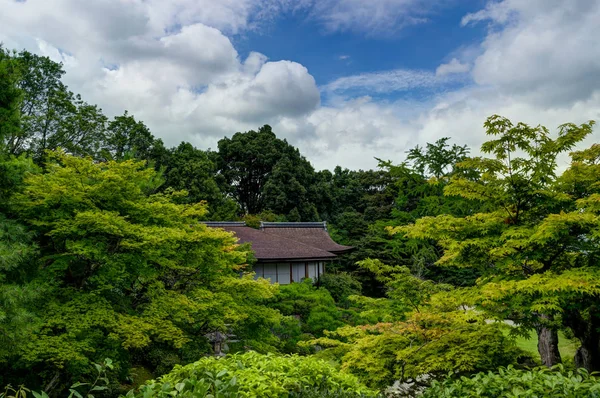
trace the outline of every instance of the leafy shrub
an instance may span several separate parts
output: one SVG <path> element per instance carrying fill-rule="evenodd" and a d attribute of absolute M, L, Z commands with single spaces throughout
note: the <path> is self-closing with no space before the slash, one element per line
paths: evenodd
<path fill-rule="evenodd" d="M 600 397 L 600 379 L 590 374 L 584 369 L 566 372 L 562 365 L 558 365 L 550 369 L 544 367 L 528 370 L 520 370 L 512 367 L 500 368 L 497 373 L 480 373 L 470 377 L 452 378 L 451 374 L 448 379 L 441 382 L 434 382 L 423 394 L 423 398 L 482 397 L 506 398 L 517 397 L 540 397 L 585 398 Z"/>
<path fill-rule="evenodd" d="M 318 337 L 322 336 L 324 330 L 333 330 L 344 325 L 342 321 L 342 312 L 336 307 L 335 302 L 331 295 L 326 289 L 314 287 L 311 279 L 305 279 L 303 282 L 280 286 L 279 293 L 273 298 L 271 307 L 280 311 L 283 315 L 290 316 L 297 316 L 301 321 L 302 332 L 312 334 Z"/>
<path fill-rule="evenodd" d="M 354 376 L 341 372 L 328 362 L 310 357 L 302 357 L 295 355 L 286 356 L 270 354 L 265 355 L 254 352 L 248 352 L 220 358 L 207 357 L 186 366 L 176 366 L 173 371 L 154 381 L 150 381 L 137 392 L 132 392 L 127 396 L 144 398 L 173 396 L 186 397 L 203 397 L 211 394 L 215 397 L 286 397 L 295 392 L 300 393 L 306 389 L 318 391 L 335 391 L 343 393 L 362 394 L 366 396 L 375 396 L 375 392 L 367 388 Z"/>
<path fill-rule="evenodd" d="M 336 303 L 344 305 L 348 304 L 348 297 L 354 295 L 360 295 L 362 288 L 361 283 L 350 274 L 344 272 L 340 273 L 326 273 L 319 277 L 319 285 L 329 291 Z"/>
<path fill-rule="evenodd" d="M 364 394 L 355 392 L 338 390 L 328 390 L 310 389 L 306 389 L 298 392 L 292 392 L 289 394 L 289 398 L 353 398 L 368 397 L 369 395 Z M 376 397 L 383 397 L 381 394 Z"/>

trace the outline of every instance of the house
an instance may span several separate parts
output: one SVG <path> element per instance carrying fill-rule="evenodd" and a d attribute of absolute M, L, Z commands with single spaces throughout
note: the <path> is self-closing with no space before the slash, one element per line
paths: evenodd
<path fill-rule="evenodd" d="M 326 222 L 261 222 L 260 229 L 256 229 L 246 226 L 245 222 L 204 222 L 208 227 L 221 228 L 236 235 L 240 243 L 251 243 L 257 263 L 253 266 L 257 277 L 264 277 L 274 283 L 287 284 L 300 281 L 305 278 L 317 279 L 325 272 L 326 266 L 340 254 L 345 253 L 353 249 L 352 247 L 340 245 L 333 241 L 328 232 Z"/>

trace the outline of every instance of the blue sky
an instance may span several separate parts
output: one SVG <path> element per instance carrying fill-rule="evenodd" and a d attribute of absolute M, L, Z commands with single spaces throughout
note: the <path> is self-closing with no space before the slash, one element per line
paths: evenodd
<path fill-rule="evenodd" d="M 276 17 L 274 23 L 258 30 L 234 38 L 234 42 L 242 57 L 254 50 L 268 55 L 270 60 L 293 60 L 307 67 L 319 85 L 324 85 L 339 77 L 367 72 L 395 69 L 422 69 L 435 70 L 439 64 L 449 60 L 449 54 L 462 47 L 476 46 L 485 35 L 486 29 L 484 24 L 467 27 L 461 27 L 461 20 L 466 14 L 478 11 L 486 5 L 484 0 L 465 0 L 437 9 L 427 17 L 428 21 L 396 31 L 369 33 L 354 31 L 330 32 L 319 23 L 310 17 L 306 11 L 298 12 L 289 11 Z"/>
<path fill-rule="evenodd" d="M 546 125 L 552 130 L 562 123 L 600 120 L 600 0 L 149 0 L 0 0 L 0 40 L 8 47 L 32 51 L 64 63 L 68 87 L 89 102 L 100 105 L 110 118 L 127 110 L 148 125 L 154 134 L 171 146 L 186 140 L 201 148 L 215 148 L 219 139 L 269 123 L 277 134 L 297 147 L 318 169 L 342 166 L 354 169 L 377 167 L 376 157 L 401 162 L 407 149 L 448 136 L 456 143 L 470 145 L 475 151 L 486 138 L 482 126 L 487 116 L 498 114 L 526 123 Z"/>

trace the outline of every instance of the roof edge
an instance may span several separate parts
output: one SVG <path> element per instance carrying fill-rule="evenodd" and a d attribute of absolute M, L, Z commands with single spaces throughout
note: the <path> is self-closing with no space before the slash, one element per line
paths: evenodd
<path fill-rule="evenodd" d="M 247 222 L 243 221 L 201 221 L 201 223 L 202 223 L 209 227 L 245 227 Z"/>
<path fill-rule="evenodd" d="M 327 232 L 327 226 L 326 221 L 318 222 L 262 222 L 261 220 L 260 227 L 261 231 L 265 228 L 319 228 L 323 229 Z"/>

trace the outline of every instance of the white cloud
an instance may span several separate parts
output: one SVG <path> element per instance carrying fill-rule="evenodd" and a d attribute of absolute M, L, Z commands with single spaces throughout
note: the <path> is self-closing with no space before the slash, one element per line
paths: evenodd
<path fill-rule="evenodd" d="M 492 2 L 482 11 L 465 17 L 462 23 L 489 22 L 489 30 L 478 49 L 474 46 L 468 49 L 468 57 L 462 57 L 464 51 L 459 51 L 456 59 L 438 67 L 436 75 L 425 71 L 396 71 L 365 74 L 338 79 L 328 85 L 327 89 L 343 93 L 388 92 L 425 87 L 439 87 L 440 78 L 448 76 L 450 71 L 465 74 L 470 63 L 475 66 L 471 73 L 474 80 L 465 87 L 451 91 L 436 91 L 424 100 L 394 103 L 365 100 L 361 102 L 341 101 L 319 109 L 301 124 L 319 138 L 317 148 L 311 149 L 309 143 L 303 144 L 318 167 L 329 167 L 338 163 L 354 167 L 375 167 L 374 156 L 401 162 L 407 149 L 448 135 L 454 142 L 470 144 L 476 154 L 482 142 L 486 140 L 482 124 L 489 115 L 498 114 L 534 125 L 545 124 L 551 131 L 564 122 L 582 123 L 591 120 L 600 120 L 600 44 L 596 39 L 600 24 L 599 1 L 538 0 L 526 1 L 507 0 Z M 599 141 L 597 132 L 587 140 L 587 144 Z M 560 165 L 566 167 L 566 156 Z M 402 113 L 407 108 L 412 111 Z"/>
<path fill-rule="evenodd" d="M 403 69 L 361 74 L 339 78 L 323 87 L 325 91 L 336 92 L 350 91 L 355 92 L 388 93 L 402 91 L 407 91 L 417 89 L 426 89 L 437 88 L 454 81 L 454 76 L 438 75 L 430 71 Z"/>
<path fill-rule="evenodd" d="M 361 0 L 300 0 L 299 5 L 309 7 L 311 17 L 321 22 L 327 31 L 333 32 L 340 31 L 351 31 L 365 33 L 372 35 L 389 35 L 397 32 L 406 27 L 428 22 L 428 16 L 433 12 L 434 8 L 445 2 L 437 0 L 371 0 L 367 1 Z"/>
<path fill-rule="evenodd" d="M 526 100 L 550 106 L 559 106 L 590 98 L 600 87 L 600 41 L 596 40 L 600 32 L 600 2 L 596 0 L 530 0 L 526 1 L 506 0 L 499 3 L 490 3 L 485 10 L 465 17 L 463 23 L 488 20 L 491 24 L 490 30 L 482 46 L 482 53 L 474 62 L 473 77 L 478 84 L 492 86 L 503 93 L 526 97 Z"/>
<path fill-rule="evenodd" d="M 464 73 L 469 72 L 470 68 L 469 64 L 461 63 L 457 58 L 453 58 L 450 62 L 445 64 L 441 64 L 436 70 L 435 75 L 439 77 L 451 74 L 460 73 Z"/>
<path fill-rule="evenodd" d="M 11 0 L 0 0 L 0 8 L 9 12 L 0 14 L 0 40 L 13 47 L 26 48 L 65 63 L 67 85 L 91 103 L 97 103 L 110 115 L 120 114 L 126 109 L 149 125 L 154 133 L 172 145 L 182 140 L 190 140 L 212 146 L 218 137 L 286 117 L 297 117 L 310 112 L 319 106 L 320 96 L 314 79 L 302 65 L 289 61 L 268 62 L 265 55 L 253 52 L 242 62 L 230 39 L 224 34 L 251 28 L 261 18 L 273 18 L 264 14 L 280 6 L 280 1 L 231 0 L 218 2 L 177 0 L 166 2 L 154 0 L 102 0 L 84 6 L 76 0 L 30 0 L 24 3 L 16 3 Z"/>
<path fill-rule="evenodd" d="M 463 17 L 465 29 L 476 23 L 487 23 L 488 31 L 480 43 L 444 56 L 451 60 L 434 70 L 398 69 L 338 78 L 320 88 L 328 100 L 321 105 L 319 90 L 308 69 L 292 60 L 269 61 L 266 55 L 254 52 L 242 60 L 229 36 L 253 29 L 285 7 L 294 9 L 298 3 L 287 0 L 171 0 L 101 0 L 83 3 L 78 0 L 29 0 L 24 3 L 0 0 L 0 41 L 13 48 L 26 48 L 64 62 L 67 82 L 73 91 L 80 92 L 87 101 L 99 104 L 110 116 L 126 109 L 149 125 L 153 132 L 171 146 L 185 139 L 202 148 L 215 147 L 219 138 L 270 123 L 280 135 L 299 147 L 318 168 L 331 168 L 338 164 L 352 168 L 376 167 L 375 156 L 401 162 L 407 149 L 450 135 L 455 142 L 478 147 L 485 138 L 482 126 L 486 117 L 495 113 L 533 124 L 543 123 L 551 128 L 568 121 L 579 123 L 600 117 L 600 43 L 597 39 L 600 22 L 600 0 L 515 0 L 491 1 L 483 10 Z M 309 9 L 309 17 L 319 20 L 327 30 L 388 34 L 412 23 L 420 23 L 433 12 L 431 3 L 423 0 L 319 0 L 301 0 L 300 5 Z M 418 99 L 391 100 L 411 93 L 419 91 Z M 375 99 L 384 94 L 387 100 Z"/>

